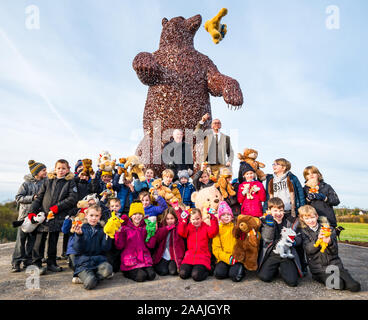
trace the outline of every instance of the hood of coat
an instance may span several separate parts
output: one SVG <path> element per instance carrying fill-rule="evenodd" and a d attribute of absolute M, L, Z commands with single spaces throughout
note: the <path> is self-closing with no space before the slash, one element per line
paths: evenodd
<path fill-rule="evenodd" d="M 68 181 L 73 179 L 74 178 L 74 174 L 71 172 L 70 172 L 63 178 Z M 56 179 L 57 177 L 55 171 L 51 171 L 53 172 L 48 173 L 48 175 L 47 175 L 49 179 Z"/>
<path fill-rule="evenodd" d="M 38 181 L 31 175 L 33 174 L 28 174 L 24 176 L 24 180 L 27 182 L 34 182 Z"/>

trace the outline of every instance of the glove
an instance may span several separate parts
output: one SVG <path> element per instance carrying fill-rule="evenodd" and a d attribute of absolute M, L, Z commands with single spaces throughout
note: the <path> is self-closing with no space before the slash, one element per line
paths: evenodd
<path fill-rule="evenodd" d="M 233 265 L 238 262 L 233 256 L 230 256 L 229 263 L 231 265 Z"/>
<path fill-rule="evenodd" d="M 315 199 L 325 201 L 327 197 L 323 194 L 322 193 L 318 193 L 316 194 L 315 195 Z"/>
<path fill-rule="evenodd" d="M 272 215 L 270 214 L 268 214 L 266 215 L 264 220 L 267 225 L 272 227 L 274 224 L 274 220 Z"/>
<path fill-rule="evenodd" d="M 307 198 L 307 200 L 311 201 L 315 199 L 316 199 L 316 194 L 314 193 L 308 193 Z"/>
<path fill-rule="evenodd" d="M 58 206 L 55 205 L 49 208 L 51 209 L 48 210 L 52 211 L 53 214 L 57 214 L 58 212 Z"/>
<path fill-rule="evenodd" d="M 16 228 L 22 225 L 24 221 L 20 221 L 16 220 L 18 221 L 13 221 L 12 224 L 13 227 Z"/>

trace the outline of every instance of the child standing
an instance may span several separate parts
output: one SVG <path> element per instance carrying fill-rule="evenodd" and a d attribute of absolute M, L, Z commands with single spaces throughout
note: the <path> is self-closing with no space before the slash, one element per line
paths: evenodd
<path fill-rule="evenodd" d="M 77 189 L 74 180 L 74 174 L 70 172 L 70 166 L 66 160 L 61 159 L 56 162 L 54 172 L 48 174 L 48 178 L 42 186 L 32 204 L 30 212 L 34 213 L 45 212 L 49 217 L 37 228 L 37 232 L 32 254 L 33 259 L 32 263 L 40 269 L 40 274 L 45 274 L 46 270 L 42 268 L 43 249 L 45 246 L 46 239 L 48 239 L 47 266 L 47 270 L 55 272 L 62 271 L 62 268 L 56 264 L 57 245 L 60 231 L 65 217 L 68 213 L 77 204 Z"/>
<path fill-rule="evenodd" d="M 73 247 L 76 252 L 75 259 L 75 266 L 74 277 L 78 277 L 83 284 L 85 289 L 90 290 L 97 286 L 98 282 L 104 279 L 111 277 L 112 273 L 112 266 L 107 261 L 105 254 L 109 249 L 111 245 L 111 239 L 104 233 L 101 225 L 99 224 L 101 216 L 101 208 L 97 205 L 93 205 L 87 209 L 87 214 L 86 216 L 87 222 L 81 226 L 77 225 L 75 231 L 76 236 Z"/>
<path fill-rule="evenodd" d="M 178 274 L 178 270 L 179 270 L 183 260 L 185 252 L 185 241 L 178 233 L 178 218 L 174 208 L 170 207 L 165 210 L 162 221 L 161 226 L 153 237 L 151 237 L 148 243 L 149 247 L 154 249 L 153 260 L 154 268 L 157 274 L 161 276 Z"/>
<path fill-rule="evenodd" d="M 195 189 L 193 184 L 189 182 L 189 174 L 187 170 L 182 170 L 178 171 L 178 176 L 179 180 L 178 189 L 180 193 L 182 200 L 183 203 L 191 208 L 195 207 L 193 202 L 191 200 L 191 196 L 194 191 L 195 193 Z"/>
<path fill-rule="evenodd" d="M 121 206 L 121 212 L 125 214 L 129 213 L 129 209 L 131 204 L 138 194 L 135 191 L 132 182 L 124 178 L 121 179 L 123 179 L 122 183 L 120 183 L 121 175 L 117 174 L 115 174 L 113 181 L 113 189 L 118 192 L 117 193 L 117 198 L 121 199 L 120 200 Z"/>
<path fill-rule="evenodd" d="M 15 198 L 19 210 L 18 217 L 18 221 L 24 221 L 27 217 L 34 199 L 37 198 L 37 194 L 45 180 L 47 173 L 45 164 L 35 162 L 33 159 L 27 162 L 31 173 L 28 175 L 24 176 L 24 181 L 20 187 Z M 19 226 L 18 228 L 16 242 L 12 258 L 12 272 L 21 272 L 20 265 L 22 262 L 24 268 L 32 264 L 32 250 L 35 239 L 36 231 L 29 233 L 23 232 Z"/>
<path fill-rule="evenodd" d="M 179 276 L 183 279 L 187 279 L 191 277 L 196 281 L 202 281 L 207 278 L 211 269 L 211 254 L 209 250 L 209 240 L 215 237 L 219 231 L 218 220 L 212 213 L 206 220 L 202 220 L 201 210 L 192 207 L 190 217 L 183 215 L 181 216 L 182 220 L 179 221 L 178 232 L 180 236 L 187 239 L 187 250 L 184 259 L 180 268 Z M 188 219 L 190 219 L 190 223 L 187 223 Z"/>
<path fill-rule="evenodd" d="M 162 181 L 163 179 L 162 185 L 169 188 L 174 195 L 178 200 L 180 202 L 182 201 L 181 196 L 181 195 L 178 189 L 177 184 L 172 183 L 174 176 L 174 172 L 170 169 L 165 169 L 162 173 Z"/>
<path fill-rule="evenodd" d="M 135 192 L 138 193 L 142 192 L 143 191 L 150 191 L 148 190 L 152 187 L 152 183 L 155 177 L 154 170 L 150 168 L 145 168 L 145 170 L 144 172 L 146 180 L 142 181 L 138 180 L 140 179 L 135 179 L 133 183 Z"/>
<path fill-rule="evenodd" d="M 142 191 L 139 195 L 139 199 L 142 203 L 144 210 L 145 216 L 152 217 L 156 217 L 156 220 L 168 207 L 166 201 L 162 197 L 158 195 L 157 190 L 153 195 L 153 197 L 156 201 L 158 205 L 154 206 L 151 202 L 150 193 L 146 191 Z"/>
<path fill-rule="evenodd" d="M 195 175 L 193 177 L 193 184 L 196 190 L 196 191 L 200 191 L 203 188 L 209 187 L 213 185 L 215 183 L 211 180 L 210 179 L 210 175 L 204 163 L 202 163 L 201 168 L 201 170 L 197 171 Z"/>
<path fill-rule="evenodd" d="M 264 204 L 264 213 L 267 209 L 267 200 L 276 197 L 280 198 L 283 202 L 285 206 L 285 216 L 290 214 L 294 217 L 298 216 L 297 215 L 297 209 L 301 206 L 305 205 L 305 201 L 304 192 L 302 187 L 298 179 L 295 175 L 290 172 L 291 166 L 290 162 L 283 158 L 279 158 L 281 159 L 276 159 L 272 165 L 274 173 L 273 175 L 269 174 L 266 177 L 266 192 L 267 196 L 266 200 Z"/>
<path fill-rule="evenodd" d="M 260 217 L 263 215 L 262 210 L 262 204 L 266 199 L 266 192 L 261 182 L 255 180 L 256 176 L 254 169 L 247 163 L 243 167 L 243 183 L 241 183 L 238 189 L 238 201 L 241 205 L 241 214 L 248 215 L 256 217 Z"/>
<path fill-rule="evenodd" d="M 234 217 L 231 209 L 226 201 L 220 201 L 218 210 L 219 224 L 219 233 L 213 238 L 212 245 L 212 251 L 217 260 L 214 272 L 214 276 L 219 279 L 231 278 L 235 282 L 241 281 L 245 275 L 245 269 L 242 263 L 236 261 L 232 255 L 233 249 L 236 242 L 233 232 L 234 225 L 232 221 Z"/>
<path fill-rule="evenodd" d="M 298 220 L 290 215 L 286 216 L 284 213 L 284 203 L 280 198 L 274 197 L 268 201 L 268 207 L 271 213 L 261 218 L 261 247 L 258 264 L 258 276 L 262 281 L 271 282 L 277 273 L 280 272 L 281 277 L 288 286 L 294 287 L 298 285 L 298 276 L 302 278 L 303 274 L 299 258 L 299 257 L 294 246 L 301 246 L 301 238 L 299 234 L 295 237 L 293 246 L 291 248 L 291 252 L 295 258 L 283 258 L 278 254 L 273 251 L 281 237 L 282 227 L 291 228 L 295 231 L 298 225 Z"/>
<path fill-rule="evenodd" d="M 152 280 L 155 278 L 156 274 L 152 266 L 152 260 L 151 255 L 145 241 L 147 234 L 146 225 L 143 219 L 145 214 L 142 203 L 139 201 L 135 201 L 130 205 L 129 216 L 129 220 L 127 216 L 120 217 L 126 221 L 119 231 L 115 232 L 115 245 L 118 250 L 122 250 L 121 255 L 121 262 L 120 269 L 124 274 L 125 277 L 138 282 L 142 282 L 146 280 Z"/>
<path fill-rule="evenodd" d="M 334 280 L 333 284 L 335 289 L 343 290 L 345 289 L 353 292 L 357 292 L 361 290 L 360 283 L 353 279 L 349 273 L 344 267 L 341 260 L 338 255 L 338 245 L 335 230 L 331 230 L 331 235 L 327 238 L 321 231 L 321 226 L 318 222 L 318 214 L 314 207 L 308 205 L 299 208 L 299 217 L 301 224 L 303 246 L 306 253 L 310 271 L 311 271 L 313 279 L 326 285 L 327 286 L 326 282 L 327 278 L 331 276 L 330 272 L 326 272 L 327 267 L 332 266 L 338 267 L 339 281 Z M 327 243 L 328 245 L 324 252 L 320 252 L 321 247 L 315 247 L 314 245 L 318 239 L 323 239 L 323 242 Z M 334 275 L 337 271 L 333 271 Z"/>
<path fill-rule="evenodd" d="M 336 217 L 334 212 L 333 207 L 339 205 L 340 201 L 336 193 L 332 187 L 328 184 L 324 182 L 323 177 L 317 167 L 313 166 L 309 166 L 304 169 L 303 174 L 305 181 L 304 191 L 306 198 L 308 204 L 315 208 L 319 216 L 326 216 L 330 224 L 333 228 L 337 227 Z"/>

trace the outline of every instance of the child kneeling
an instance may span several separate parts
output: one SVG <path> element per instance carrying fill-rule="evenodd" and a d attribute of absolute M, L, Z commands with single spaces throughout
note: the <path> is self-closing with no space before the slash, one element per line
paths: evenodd
<path fill-rule="evenodd" d="M 101 213 L 102 211 L 100 205 L 93 205 L 88 208 L 86 218 L 88 222 L 82 225 L 83 226 L 76 225 L 75 230 L 76 236 L 73 245 L 73 247 L 76 253 L 75 258 L 75 268 L 74 277 L 79 277 L 83 284 L 85 289 L 89 290 L 94 288 L 98 283 L 101 280 L 111 277 L 112 273 L 112 266 L 107 261 L 105 254 L 111 247 L 111 239 L 105 234 L 101 225 L 100 226 Z"/>
<path fill-rule="evenodd" d="M 233 249 L 235 245 L 236 241 L 235 237 L 233 234 L 234 223 L 232 222 L 234 217 L 231 209 L 226 201 L 220 201 L 218 210 L 219 224 L 219 232 L 214 238 L 212 244 L 212 251 L 217 260 L 214 272 L 214 276 L 218 279 L 224 279 L 229 277 L 235 282 L 239 282 L 244 278 L 245 274 L 245 269 L 242 263 L 236 261 L 232 255 Z"/>
<path fill-rule="evenodd" d="M 178 228 L 178 232 L 180 236 L 187 239 L 187 249 L 180 270 L 179 274 L 182 279 L 186 279 L 191 277 L 196 281 L 202 281 L 207 278 L 211 269 L 211 254 L 209 250 L 209 239 L 214 238 L 217 234 L 219 230 L 217 218 L 212 214 L 204 220 L 202 220 L 201 210 L 192 207 L 190 217 L 190 223 L 187 223 L 188 218 L 185 214 L 181 216 L 182 219 L 179 223 Z"/>
<path fill-rule="evenodd" d="M 151 254 L 146 244 L 147 231 L 144 219 L 144 209 L 141 201 L 135 199 L 130 206 L 129 214 L 129 218 L 125 215 L 120 218 L 127 221 L 124 224 L 115 234 L 115 245 L 118 250 L 122 250 L 121 255 L 121 262 L 120 269 L 124 274 L 125 277 L 138 282 L 142 282 L 146 280 L 153 280 L 156 275 L 152 265 L 153 265 Z"/>
<path fill-rule="evenodd" d="M 332 265 L 338 267 L 339 281 L 334 280 L 333 284 L 335 289 L 342 290 L 346 289 L 352 292 L 358 292 L 361 288 L 360 283 L 353 279 L 349 273 L 344 267 L 341 260 L 338 255 L 338 247 L 335 230 L 331 224 L 330 236 L 324 234 L 321 224 L 318 223 L 318 215 L 316 209 L 308 204 L 298 209 L 302 230 L 302 237 L 303 245 L 307 258 L 309 264 L 309 268 L 313 279 L 326 285 L 327 278 L 331 276 L 326 270 L 328 266 Z M 315 243 L 320 239 L 327 245 L 323 253 L 321 251 L 321 246 L 315 247 Z M 335 276 L 336 271 L 333 271 Z"/>

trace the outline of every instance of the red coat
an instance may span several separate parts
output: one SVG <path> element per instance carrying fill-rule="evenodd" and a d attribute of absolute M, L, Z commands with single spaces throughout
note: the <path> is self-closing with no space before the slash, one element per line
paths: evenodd
<path fill-rule="evenodd" d="M 218 222 L 217 218 L 213 215 L 211 215 L 210 226 L 203 222 L 201 224 L 198 228 L 194 227 L 191 223 L 186 223 L 189 218 L 179 221 L 178 230 L 179 235 L 187 239 L 187 250 L 184 257 L 182 264 L 196 265 L 200 264 L 205 266 L 209 270 L 211 270 L 210 259 L 211 261 L 211 254 L 209 250 L 209 239 L 214 237 L 218 234 L 219 230 Z"/>
<path fill-rule="evenodd" d="M 241 214 L 246 215 L 257 217 L 261 217 L 263 214 L 262 206 L 262 202 L 266 201 L 266 192 L 262 183 L 258 181 L 254 181 L 248 182 L 245 181 L 239 186 L 238 191 L 238 201 L 241 205 Z M 245 196 L 241 193 L 244 185 L 249 184 L 249 190 L 255 185 L 261 189 L 257 193 L 252 193 L 253 199 L 248 199 L 246 195 Z"/>
<path fill-rule="evenodd" d="M 171 233 L 169 243 L 169 248 L 171 259 L 175 261 L 178 269 L 179 269 L 182 263 L 184 257 L 185 251 L 185 241 L 178 233 L 178 224 L 169 227 L 169 226 L 160 227 L 157 231 L 153 237 L 152 236 L 146 245 L 150 248 L 156 248 L 153 254 L 153 264 L 155 265 L 159 263 L 164 253 L 166 245 L 167 238 L 171 230 Z"/>

